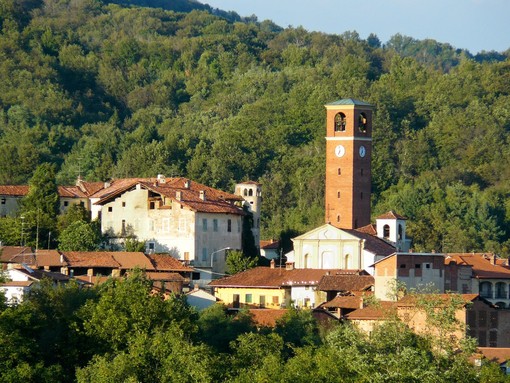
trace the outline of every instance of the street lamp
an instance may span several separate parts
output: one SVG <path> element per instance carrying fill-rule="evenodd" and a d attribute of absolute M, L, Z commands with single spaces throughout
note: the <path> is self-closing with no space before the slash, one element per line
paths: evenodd
<path fill-rule="evenodd" d="M 214 254 L 218 253 L 222 251 L 231 250 L 231 248 L 230 247 L 226 247 L 215 251 L 211 253 L 211 271 L 213 267 Z"/>

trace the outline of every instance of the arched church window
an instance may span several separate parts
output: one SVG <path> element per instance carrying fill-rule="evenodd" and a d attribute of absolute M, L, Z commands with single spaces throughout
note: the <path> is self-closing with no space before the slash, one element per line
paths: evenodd
<path fill-rule="evenodd" d="M 349 258 L 350 258 L 349 254 L 347 254 L 345 255 L 344 264 L 344 269 L 347 269 L 345 270 L 349 269 Z"/>
<path fill-rule="evenodd" d="M 245 188 L 243 192 L 243 195 L 246 196 L 248 195 L 248 192 L 246 188 Z"/>
<path fill-rule="evenodd" d="M 334 124 L 335 122 L 334 129 L 335 127 L 335 132 L 341 132 L 345 131 L 346 125 L 346 115 L 341 112 L 337 113 L 335 116 Z"/>
<path fill-rule="evenodd" d="M 360 132 L 365 133 L 366 133 L 367 129 L 367 118 L 365 113 L 360 113 L 358 121 L 358 125 Z"/>
<path fill-rule="evenodd" d="M 383 228 L 383 237 L 387 239 L 388 238 L 390 237 L 390 229 L 389 225 L 384 225 Z"/>
<path fill-rule="evenodd" d="M 304 255 L 304 268 L 308 268 L 309 267 L 308 260 L 309 262 L 309 257 L 308 253 Z"/>
<path fill-rule="evenodd" d="M 401 224 L 399 224 L 398 227 L 398 240 L 402 240 L 403 234 L 403 229 Z"/>
<path fill-rule="evenodd" d="M 249 189 L 248 194 L 249 196 L 253 196 L 253 190 L 251 189 Z"/>

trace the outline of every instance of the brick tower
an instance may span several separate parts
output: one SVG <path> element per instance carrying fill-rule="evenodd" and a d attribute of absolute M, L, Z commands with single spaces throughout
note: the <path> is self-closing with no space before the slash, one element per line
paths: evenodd
<path fill-rule="evenodd" d="M 327 116 L 326 123 L 326 180 L 325 203 L 325 221 L 339 228 L 352 229 L 370 224 L 371 176 L 372 128 L 372 120 L 373 106 L 362 101 L 351 99 L 342 99 L 326 105 Z"/>

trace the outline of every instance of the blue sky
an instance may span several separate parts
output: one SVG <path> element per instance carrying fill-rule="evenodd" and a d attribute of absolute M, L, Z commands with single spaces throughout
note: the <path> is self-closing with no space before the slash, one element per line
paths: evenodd
<path fill-rule="evenodd" d="M 283 27 L 292 26 L 301 26 L 310 31 L 320 31 L 331 34 L 341 34 L 346 31 L 357 31 L 361 38 L 365 38 L 371 33 L 375 33 L 384 44 L 392 36 L 398 33 L 420 40 L 430 38 L 444 43 L 448 43 L 457 48 L 468 49 L 473 55 L 483 50 L 488 51 L 494 50 L 501 52 L 510 48 L 510 0 L 330 0 L 200 0 L 213 7 L 228 11 L 234 11 L 243 16 L 256 15 L 260 21 L 268 19 Z"/>

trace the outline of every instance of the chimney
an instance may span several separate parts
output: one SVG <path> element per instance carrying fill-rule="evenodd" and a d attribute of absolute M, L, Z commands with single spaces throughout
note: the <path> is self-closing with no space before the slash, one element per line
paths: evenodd
<path fill-rule="evenodd" d="M 166 182 L 166 177 L 164 175 L 160 174 L 158 174 L 157 177 L 157 182 L 163 184 L 167 183 Z"/>
<path fill-rule="evenodd" d="M 176 191 L 176 199 L 179 201 L 181 201 L 182 197 L 182 192 L 180 191 Z"/>
<path fill-rule="evenodd" d="M 200 199 L 203 201 L 207 200 L 206 199 L 206 194 L 205 190 L 200 190 Z"/>
<path fill-rule="evenodd" d="M 184 186 L 186 189 L 190 189 L 191 183 L 191 181 L 190 180 L 186 180 L 184 184 Z"/>
<path fill-rule="evenodd" d="M 275 268 L 275 260 L 273 259 L 271 259 L 270 264 L 270 268 L 273 269 Z"/>
<path fill-rule="evenodd" d="M 108 188 L 112 185 L 111 184 L 110 182 L 104 182 L 104 189 Z"/>
<path fill-rule="evenodd" d="M 496 258 L 495 254 L 491 254 L 490 258 L 490 262 L 492 265 L 496 265 Z"/>
<path fill-rule="evenodd" d="M 294 262 L 286 262 L 286 270 L 294 270 Z"/>

